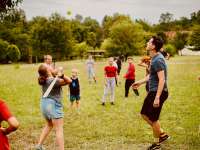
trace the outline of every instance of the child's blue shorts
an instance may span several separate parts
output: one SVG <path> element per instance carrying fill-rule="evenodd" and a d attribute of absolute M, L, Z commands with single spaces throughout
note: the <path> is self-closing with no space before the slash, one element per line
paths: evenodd
<path fill-rule="evenodd" d="M 76 100 L 77 101 L 81 100 L 80 99 L 80 95 L 70 95 L 70 101 L 73 102 Z"/>

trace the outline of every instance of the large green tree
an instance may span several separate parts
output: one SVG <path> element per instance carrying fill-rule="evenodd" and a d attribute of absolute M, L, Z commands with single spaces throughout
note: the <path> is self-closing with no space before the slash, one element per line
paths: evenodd
<path fill-rule="evenodd" d="M 108 45 L 108 47 L 105 47 L 108 52 L 109 55 L 122 55 L 122 54 L 126 56 L 131 55 L 135 55 L 140 54 L 144 46 L 144 32 L 141 26 L 135 23 L 127 21 L 125 21 L 114 25 L 110 30 L 110 38 L 105 41 L 104 44 L 104 45 Z"/>
<path fill-rule="evenodd" d="M 43 55 L 48 53 L 53 55 L 55 58 L 60 59 L 64 58 L 69 56 L 72 50 L 73 42 L 72 36 L 72 32 L 70 26 L 70 24 L 63 17 L 56 13 L 54 14 L 53 14 L 47 19 L 43 17 L 41 17 L 35 18 L 31 28 L 32 38 L 33 54 L 41 57 Z"/>

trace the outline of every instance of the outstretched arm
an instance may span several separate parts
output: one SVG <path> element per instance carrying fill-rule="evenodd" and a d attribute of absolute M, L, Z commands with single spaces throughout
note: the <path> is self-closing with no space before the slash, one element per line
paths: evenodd
<path fill-rule="evenodd" d="M 145 83 L 149 80 L 149 75 L 145 77 L 145 78 L 135 82 L 135 83 L 132 84 L 132 88 L 135 89 L 139 88 L 139 86 Z"/>
<path fill-rule="evenodd" d="M 16 118 L 12 116 L 13 117 L 10 117 L 7 121 L 9 126 L 6 128 L 0 128 L 1 131 L 6 135 L 11 134 L 9 133 L 13 132 L 18 129 L 19 125 L 19 123 Z"/>

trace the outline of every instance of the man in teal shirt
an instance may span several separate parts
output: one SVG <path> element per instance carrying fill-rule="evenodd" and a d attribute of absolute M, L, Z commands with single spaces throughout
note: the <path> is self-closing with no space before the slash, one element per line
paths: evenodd
<path fill-rule="evenodd" d="M 141 114 L 144 120 L 148 121 L 147 122 L 152 128 L 154 135 L 155 139 L 155 143 L 154 143 L 147 149 L 150 150 L 160 149 L 161 145 L 160 144 L 164 141 L 168 139 L 169 137 L 161 128 L 159 120 L 160 113 L 162 108 L 163 104 L 168 97 L 167 78 L 167 66 L 165 62 L 165 58 L 163 56 L 160 52 L 160 48 L 161 49 L 163 45 L 163 40 L 158 37 L 152 37 L 147 44 L 147 50 L 148 50 L 151 57 L 150 72 L 150 73 L 145 79 L 137 81 L 132 85 L 134 89 L 137 89 L 140 85 L 149 81 L 149 91 L 144 101 L 144 103 L 142 107 Z"/>

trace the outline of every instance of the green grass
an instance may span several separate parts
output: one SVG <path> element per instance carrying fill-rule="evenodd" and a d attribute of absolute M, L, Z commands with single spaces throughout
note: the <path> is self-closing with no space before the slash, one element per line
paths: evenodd
<path fill-rule="evenodd" d="M 108 102 L 105 108 L 100 105 L 100 101 L 103 93 L 103 68 L 106 62 L 97 62 L 96 67 L 96 72 L 98 83 L 89 85 L 87 79 L 84 61 L 69 61 L 56 63 L 59 66 L 64 66 L 66 75 L 70 75 L 71 69 L 74 67 L 78 68 L 81 87 L 81 113 L 79 114 L 75 111 L 69 109 L 70 102 L 67 98 L 67 87 L 64 87 L 64 97 L 63 101 L 65 114 L 64 121 L 65 149 L 68 150 L 144 150 L 153 140 L 151 128 L 140 118 L 140 111 L 144 98 L 146 94 L 144 86 L 139 89 L 140 97 L 136 98 L 131 90 L 128 100 L 124 100 L 124 79 L 120 86 L 116 88 L 116 106 L 110 106 Z M 167 143 L 163 145 L 163 150 L 198 150 L 200 147 L 200 81 L 197 80 L 197 76 L 200 75 L 200 57 L 175 57 L 167 61 L 168 65 L 168 74 L 169 80 L 168 82 L 170 95 L 163 108 L 161 115 L 161 122 L 162 126 L 172 137 Z M 41 91 L 37 81 L 37 69 L 39 65 L 23 65 L 15 66 L 17 65 L 0 65 L 0 97 L 6 101 L 13 113 L 21 123 L 19 130 L 9 136 L 12 150 L 32 150 L 38 139 L 45 122 L 40 112 L 40 101 Z M 55 134 L 53 131 L 45 142 L 45 148 L 51 150 L 55 149 Z M 145 73 L 145 69 L 136 66 L 136 78 L 140 79 L 144 77 Z M 126 68 L 127 64 L 123 64 L 122 75 L 126 72 Z M 139 61 L 140 57 L 135 57 L 135 64 Z"/>

